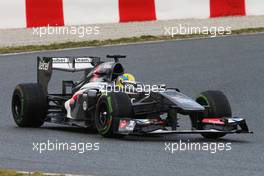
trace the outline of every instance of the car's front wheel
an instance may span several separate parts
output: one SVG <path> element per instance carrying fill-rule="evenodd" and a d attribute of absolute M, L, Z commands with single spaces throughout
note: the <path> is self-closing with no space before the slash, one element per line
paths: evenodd
<path fill-rule="evenodd" d="M 205 117 L 208 118 L 232 117 L 232 113 L 231 109 L 230 104 L 227 98 L 221 91 L 209 90 L 204 92 L 203 92 L 197 97 L 196 101 L 207 109 L 204 113 L 199 114 L 199 119 L 201 119 Z M 225 133 L 201 133 L 201 135 L 205 138 L 216 139 L 222 137 L 226 135 Z M 212 128 L 205 125 L 204 124 L 201 128 L 204 130 L 208 130 L 212 129 Z"/>

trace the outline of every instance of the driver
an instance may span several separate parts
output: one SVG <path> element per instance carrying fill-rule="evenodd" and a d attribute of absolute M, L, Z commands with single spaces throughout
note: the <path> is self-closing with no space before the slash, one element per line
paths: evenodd
<path fill-rule="evenodd" d="M 135 78 L 132 74 L 128 73 L 126 73 L 122 75 L 117 78 L 115 84 L 117 87 L 123 89 L 126 85 L 130 86 L 128 85 L 135 85 L 136 83 Z"/>

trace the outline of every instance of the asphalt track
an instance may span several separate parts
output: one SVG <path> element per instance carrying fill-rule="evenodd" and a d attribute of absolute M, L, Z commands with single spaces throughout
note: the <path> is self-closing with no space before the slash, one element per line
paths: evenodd
<path fill-rule="evenodd" d="M 263 115 L 264 105 L 264 34 L 245 36 L 236 36 L 221 38 L 163 42 L 157 43 L 83 49 L 76 49 L 67 51 L 49 52 L 44 52 L 32 54 L 22 54 L 11 56 L 0 56 L 0 90 L 1 94 L 0 103 L 0 168 L 8 168 L 23 170 L 98 175 L 144 175 L 148 176 L 157 175 L 193 175 L 214 176 L 231 175 L 236 176 L 263 175 L 264 149 L 264 119 Z M 166 83 L 170 86 L 178 87 L 183 92 L 193 97 L 203 90 L 212 89 L 218 89 L 223 90 L 230 100 L 235 116 L 241 116 L 246 117 L 250 128 L 256 133 L 252 135 L 228 135 L 218 142 L 231 143 L 232 151 L 219 151 L 213 154 L 208 151 L 177 151 L 172 154 L 164 150 L 166 142 L 179 143 L 180 140 L 200 143 L 207 142 L 217 142 L 205 140 L 198 135 L 173 135 L 162 137 L 130 137 L 122 139 L 106 139 L 92 132 L 48 124 L 39 129 L 25 129 L 17 128 L 13 122 L 10 110 L 10 103 L 12 91 L 16 84 L 24 82 L 32 82 L 36 80 L 36 56 L 58 56 L 93 55 L 103 57 L 107 54 L 127 54 L 129 58 L 123 61 L 128 71 L 134 73 L 138 80 L 143 80 L 148 83 Z M 52 141 L 83 142 L 100 142 L 100 150 L 87 152 L 83 154 L 67 151 L 47 151 L 41 154 L 32 150 L 34 142 L 45 142 L 48 140 Z M 59 82 L 60 72 L 54 78 L 50 88 L 55 90 L 55 83 Z M 181 122 L 189 122 L 182 118 Z M 68 74 L 71 79 L 71 74 Z"/>

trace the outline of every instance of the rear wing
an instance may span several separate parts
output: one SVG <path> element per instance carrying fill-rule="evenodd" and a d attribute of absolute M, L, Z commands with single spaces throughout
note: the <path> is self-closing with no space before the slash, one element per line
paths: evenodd
<path fill-rule="evenodd" d="M 48 84 L 51 78 L 53 70 L 56 70 L 68 72 L 75 72 L 84 71 L 84 76 L 85 76 L 95 67 L 101 63 L 100 58 L 98 57 L 89 56 L 86 56 L 82 57 L 37 57 L 37 79 L 38 83 L 42 85 L 46 93 L 47 93 L 48 88 Z"/>

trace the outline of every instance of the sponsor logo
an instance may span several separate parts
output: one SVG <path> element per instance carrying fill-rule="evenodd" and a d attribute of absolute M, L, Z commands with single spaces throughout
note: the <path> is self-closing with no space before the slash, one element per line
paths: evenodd
<path fill-rule="evenodd" d="M 44 70 L 47 71 L 49 68 L 49 62 L 47 63 L 43 60 L 41 60 L 39 64 L 39 65 L 38 69 L 40 70 Z"/>
<path fill-rule="evenodd" d="M 90 58 L 76 58 L 75 61 L 77 63 L 91 63 L 92 61 L 92 59 Z"/>
<path fill-rule="evenodd" d="M 54 64 L 55 63 L 65 63 L 69 62 L 69 58 L 52 58 Z"/>
<path fill-rule="evenodd" d="M 133 131 L 136 124 L 137 123 L 133 120 L 125 119 L 123 119 L 119 121 L 119 127 L 118 131 L 121 132 L 129 132 Z"/>
<path fill-rule="evenodd" d="M 85 100 L 83 103 L 83 110 L 86 111 L 87 109 L 87 102 Z"/>

